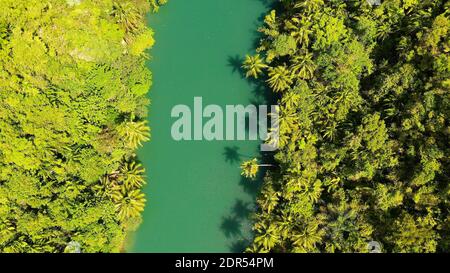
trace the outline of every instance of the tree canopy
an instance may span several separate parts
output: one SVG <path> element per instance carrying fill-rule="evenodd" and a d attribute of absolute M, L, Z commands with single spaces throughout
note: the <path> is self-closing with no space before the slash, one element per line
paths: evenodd
<path fill-rule="evenodd" d="M 108 0 L 69 0 L 65 1 L 15 0 L 0 0 L 1 11 L 0 16 L 0 252 L 62 252 L 75 246 L 83 252 L 119 252 L 126 232 L 139 223 L 146 199 L 140 189 L 145 181 L 142 166 L 136 162 L 135 149 L 150 137 L 149 129 L 145 122 L 149 100 L 145 97 L 151 85 L 151 72 L 145 67 L 146 50 L 154 44 L 153 33 L 146 25 L 145 14 L 150 9 L 155 10 L 166 1 L 128 0 L 124 1 Z"/>
<path fill-rule="evenodd" d="M 254 227 L 256 233 L 253 245 L 247 250 L 254 252 L 367 252 L 369 241 L 381 242 L 383 252 L 449 252 L 450 225 L 449 206 L 449 153 L 450 23 L 449 2 L 441 0 L 386 0 L 377 6 L 365 0 L 346 1 L 342 0 L 280 0 L 278 7 L 265 16 L 264 25 L 259 30 L 263 36 L 255 57 L 248 56 L 243 67 L 248 71 L 247 76 L 262 79 L 277 95 L 280 108 L 280 129 L 279 150 L 274 156 L 280 170 L 268 170 L 258 202 L 259 206 Z"/>

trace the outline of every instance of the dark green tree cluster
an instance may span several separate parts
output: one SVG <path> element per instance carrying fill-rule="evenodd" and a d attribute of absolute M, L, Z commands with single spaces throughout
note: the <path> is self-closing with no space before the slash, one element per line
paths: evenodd
<path fill-rule="evenodd" d="M 148 0 L 46 0 L 0 0 L 0 248 L 0 252 L 55 252 L 72 251 L 79 248 L 83 252 L 120 252 L 126 232 L 138 225 L 145 201 L 141 188 L 144 183 L 143 168 L 136 161 L 134 150 L 151 136 L 145 120 L 149 101 L 146 96 L 151 84 L 151 73 L 145 66 L 146 50 L 154 44 L 153 33 L 146 25 L 145 16 L 150 7 Z M 153 11 L 164 1 L 151 1 Z"/>
<path fill-rule="evenodd" d="M 279 149 L 275 156 L 279 168 L 267 174 L 258 202 L 259 206 L 254 227 L 256 234 L 249 252 L 368 252 L 368 242 L 375 241 L 380 243 L 384 252 L 446 252 L 450 251 L 449 121 L 450 55 L 450 3 L 443 0 L 386 0 L 375 6 L 377 1 L 357 0 L 280 0 L 279 7 L 265 16 L 265 25 L 259 29 L 264 34 L 257 55 L 247 57 L 243 66 L 247 71 L 247 76 L 263 79 L 278 96 L 280 137 L 278 141 Z"/>

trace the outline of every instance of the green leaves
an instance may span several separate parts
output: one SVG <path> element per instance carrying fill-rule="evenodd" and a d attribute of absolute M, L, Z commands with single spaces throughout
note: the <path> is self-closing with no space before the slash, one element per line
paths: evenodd
<path fill-rule="evenodd" d="M 160 6 L 164 5 L 169 2 L 168 1 L 168 0 L 149 0 L 150 6 L 150 8 L 153 12 L 157 12 L 159 10 Z"/>
<path fill-rule="evenodd" d="M 283 7 L 266 15 L 265 26 L 260 29 L 264 36 L 258 49 L 260 56 L 265 57 L 267 84 L 279 97 L 279 150 L 274 157 L 278 164 L 277 170 L 267 172 L 258 202 L 259 207 L 254 227 L 256 234 L 253 245 L 247 250 L 253 252 L 367 252 L 369 241 L 378 241 L 386 252 L 448 252 L 448 186 L 448 132 L 448 82 L 449 23 L 448 2 L 437 0 L 425 3 L 418 1 L 383 1 L 379 7 L 370 6 L 366 1 L 350 3 L 317 0 L 305 1 L 282 0 Z M 249 175 L 252 164 L 247 162 L 245 174 Z"/>
<path fill-rule="evenodd" d="M 291 74 L 285 65 L 281 66 L 277 66 L 273 68 L 271 66 L 268 70 L 268 74 L 269 78 L 267 81 L 270 87 L 276 92 L 280 92 L 285 90 L 288 89 L 293 82 Z"/>
<path fill-rule="evenodd" d="M 255 230 L 260 234 L 256 236 L 254 240 L 256 245 L 260 245 L 262 246 L 264 250 L 269 251 L 279 242 L 280 238 L 279 234 L 278 234 L 276 225 L 275 224 L 265 223 L 257 223 L 255 226 Z"/>
<path fill-rule="evenodd" d="M 258 55 L 251 56 L 247 55 L 244 62 L 242 66 L 243 69 L 246 70 L 246 77 L 254 77 L 256 80 L 261 73 L 262 75 L 263 69 L 264 69 L 268 67 L 263 61 L 260 57 L 260 55 L 256 54 Z"/>
<path fill-rule="evenodd" d="M 120 175 L 121 179 L 127 188 L 137 188 L 142 187 L 145 183 L 145 179 L 143 175 L 145 171 L 141 164 L 136 163 L 135 161 L 130 161 L 132 162 L 126 163 L 120 168 Z"/>
<path fill-rule="evenodd" d="M 128 218 L 138 217 L 144 209 L 146 200 L 143 193 L 139 190 L 135 190 L 127 191 L 124 187 L 119 191 L 115 191 L 112 197 L 115 203 L 115 207 L 118 214 L 119 220 L 124 220 Z"/>
<path fill-rule="evenodd" d="M 127 162 L 123 162 L 119 170 L 102 176 L 93 188 L 97 196 L 106 198 L 113 201 L 119 220 L 123 223 L 125 228 L 128 229 L 128 224 L 132 221 L 139 218 L 141 213 L 144 209 L 146 200 L 144 195 L 141 191 L 142 186 L 146 183 L 144 174 L 145 170 L 142 165 L 133 160 Z"/>
<path fill-rule="evenodd" d="M 395 252 L 412 253 L 410 252 L 419 253 L 424 253 L 435 252 L 437 248 L 437 243 L 440 238 L 435 229 L 437 223 L 432 214 L 430 213 L 423 217 L 415 217 L 404 212 L 399 218 L 395 220 L 390 230 L 391 234 L 388 238 L 390 244 Z"/>
<path fill-rule="evenodd" d="M 297 50 L 297 44 L 295 38 L 294 38 L 290 35 L 281 34 L 273 42 L 273 49 L 274 53 L 272 53 L 276 56 L 282 57 L 288 55 L 293 55 Z"/>
<path fill-rule="evenodd" d="M 147 125 L 147 121 L 143 121 L 139 122 L 125 122 L 121 124 L 116 128 L 119 134 L 124 140 L 127 146 L 133 149 L 138 148 L 136 147 L 142 146 L 142 143 L 150 139 L 150 129 Z"/>
<path fill-rule="evenodd" d="M 147 101 L 146 95 L 151 85 L 151 74 L 145 64 L 145 50 L 153 45 L 153 32 L 146 27 L 144 16 L 150 5 L 145 1 L 73 1 L 1 0 L 0 27 L 0 252 L 63 252 L 70 242 L 78 242 L 82 252 L 119 252 L 126 232 L 133 222 L 137 225 L 145 203 L 141 188 L 145 183 L 144 168 L 134 160 L 135 149 L 150 137 L 150 130 L 145 122 Z"/>
<path fill-rule="evenodd" d="M 289 68 L 293 75 L 302 79 L 310 79 L 313 77 L 316 66 L 313 61 L 313 55 L 310 53 L 306 53 L 302 55 L 296 55 L 293 59 L 292 64 Z"/>
<path fill-rule="evenodd" d="M 137 35 L 132 44 L 130 48 L 130 53 L 137 56 L 146 56 L 145 54 L 145 50 L 146 50 L 154 45 L 155 41 L 153 38 L 153 31 L 149 29 L 147 29 L 147 30 Z"/>
<path fill-rule="evenodd" d="M 128 32 L 135 32 L 140 28 L 143 23 L 141 14 L 135 5 L 131 2 L 126 1 L 124 2 L 119 2 L 117 1 L 113 3 L 112 11 L 112 15 L 123 28 Z"/>
<path fill-rule="evenodd" d="M 255 179 L 257 175 L 259 168 L 258 160 L 256 158 L 251 160 L 243 162 L 241 165 L 241 175 L 242 175 L 248 178 Z"/>

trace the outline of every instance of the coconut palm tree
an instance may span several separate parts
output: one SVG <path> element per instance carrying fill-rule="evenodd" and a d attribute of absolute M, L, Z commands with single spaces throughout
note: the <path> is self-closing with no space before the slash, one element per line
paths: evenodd
<path fill-rule="evenodd" d="M 324 5 L 324 1 L 322 0 L 304 0 L 297 3 L 294 6 L 294 8 L 298 8 L 302 7 L 306 11 L 309 13 L 310 13 L 320 8 Z"/>
<path fill-rule="evenodd" d="M 291 238 L 294 248 L 297 252 L 301 253 L 310 252 L 314 252 L 316 249 L 316 244 L 320 243 L 325 233 L 323 229 L 320 229 L 319 225 L 320 221 L 314 220 L 316 221 L 311 221 L 304 224 L 305 226 L 299 230 L 292 233 Z"/>
<path fill-rule="evenodd" d="M 258 77 L 262 72 L 262 70 L 268 67 L 261 58 L 259 54 L 253 56 L 247 55 L 245 60 L 242 66 L 242 68 L 246 70 L 246 77 L 253 77 L 257 79 Z"/>
<path fill-rule="evenodd" d="M 113 5 L 112 14 L 116 19 L 119 24 L 123 26 L 124 29 L 128 32 L 133 32 L 139 29 L 139 25 L 141 24 L 142 20 L 142 16 L 139 11 L 133 3 L 129 2 L 114 2 Z"/>
<path fill-rule="evenodd" d="M 274 122 L 276 122 L 280 132 L 280 135 L 284 135 L 289 134 L 295 131 L 296 128 L 298 128 L 299 120 L 299 116 L 297 112 L 296 108 L 290 108 L 283 106 L 281 106 L 277 108 L 278 113 L 278 117 L 276 121 Z"/>
<path fill-rule="evenodd" d="M 267 251 L 270 251 L 280 240 L 280 236 L 278 232 L 278 230 L 275 224 L 263 222 L 255 224 L 255 230 L 257 231 L 258 235 L 256 236 L 254 241 L 256 245 L 257 245 L 263 248 Z"/>
<path fill-rule="evenodd" d="M 313 77 L 316 67 L 313 61 L 313 54 L 309 53 L 305 53 L 300 55 L 296 55 L 293 59 L 293 64 L 289 67 L 292 72 L 293 76 L 296 76 L 302 79 L 310 79 Z"/>
<path fill-rule="evenodd" d="M 282 104 L 287 108 L 290 109 L 297 109 L 297 108 L 301 101 L 300 99 L 301 97 L 299 93 L 299 92 L 294 91 L 290 91 L 286 93 L 285 94 L 281 99 Z"/>
<path fill-rule="evenodd" d="M 269 78 L 267 81 L 272 89 L 276 92 L 280 92 L 285 90 L 289 88 L 292 83 L 293 83 L 291 74 L 285 65 L 281 66 L 278 66 L 274 68 L 270 67 L 269 70 Z"/>
<path fill-rule="evenodd" d="M 120 169 L 120 177 L 122 181 L 125 185 L 127 187 L 130 189 L 135 188 L 133 189 L 138 188 L 145 184 L 145 178 L 143 174 L 144 174 L 145 170 L 142 166 L 141 164 L 134 162 L 136 161 L 130 161 L 132 162 L 125 163 Z"/>
<path fill-rule="evenodd" d="M 150 138 L 150 129 L 147 125 L 147 121 L 141 121 L 139 122 L 125 122 L 118 126 L 117 130 L 119 134 L 125 141 L 130 148 L 134 149 L 138 147 L 138 146 L 142 146 L 142 142 L 148 141 Z"/>
<path fill-rule="evenodd" d="M 290 20 L 292 21 L 287 21 L 286 24 L 286 28 L 290 31 L 290 35 L 303 47 L 301 48 L 306 48 L 309 46 L 310 40 L 309 36 L 312 34 L 312 29 L 311 31 L 310 27 L 312 23 L 310 16 L 304 16 L 300 19 L 295 17 Z"/>
<path fill-rule="evenodd" d="M 247 161 L 243 162 L 241 165 L 241 171 L 242 169 L 241 175 L 242 175 L 248 178 L 255 179 L 257 175 L 259 168 L 258 161 L 255 157 L 254 159 Z"/>
<path fill-rule="evenodd" d="M 383 41 L 384 40 L 389 36 L 392 31 L 391 25 L 390 25 L 387 23 L 382 23 L 378 28 L 378 30 L 376 34 L 376 36 L 379 40 Z"/>
<path fill-rule="evenodd" d="M 332 120 L 326 125 L 324 130 L 322 130 L 323 132 L 323 136 L 328 139 L 330 140 L 334 140 L 335 136 L 337 132 L 337 128 L 338 124 L 335 120 Z"/>
<path fill-rule="evenodd" d="M 269 251 L 265 249 L 258 246 L 257 244 L 253 243 L 252 245 L 248 247 L 245 251 L 245 253 L 268 253 Z"/>
<path fill-rule="evenodd" d="M 279 199 L 280 193 L 276 191 L 271 187 L 266 188 L 262 193 L 262 198 L 258 199 L 258 204 L 261 208 L 263 210 L 268 212 L 269 214 L 274 210 L 278 203 Z"/>
<path fill-rule="evenodd" d="M 139 190 L 133 190 L 129 191 L 126 187 L 122 186 L 119 191 L 115 191 L 112 197 L 115 204 L 116 211 L 120 220 L 125 220 L 125 219 L 139 216 L 144 209 L 146 200 L 144 194 Z"/>
<path fill-rule="evenodd" d="M 112 197 L 113 193 L 117 190 L 118 185 L 113 180 L 112 182 L 108 175 L 101 177 L 96 185 L 95 184 L 93 188 L 94 190 L 96 195 L 102 197 L 106 196 L 108 197 Z"/>
<path fill-rule="evenodd" d="M 259 164 L 257 158 L 254 158 L 254 159 L 246 161 L 241 164 L 241 175 L 242 175 L 247 178 L 254 179 L 256 178 L 258 172 L 260 167 L 270 167 L 274 165 L 266 164 Z"/>

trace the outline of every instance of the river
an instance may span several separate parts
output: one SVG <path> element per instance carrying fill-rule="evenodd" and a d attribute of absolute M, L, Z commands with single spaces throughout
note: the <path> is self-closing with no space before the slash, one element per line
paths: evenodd
<path fill-rule="evenodd" d="M 145 189 L 148 201 L 144 212 L 142 224 L 136 233 L 130 236 L 127 251 L 134 252 L 242 252 L 251 238 L 251 223 L 249 216 L 254 208 L 254 202 L 258 189 L 258 183 L 241 179 L 239 166 L 240 162 L 259 155 L 259 141 L 174 141 L 171 135 L 171 126 L 176 119 L 171 117 L 171 109 L 178 104 L 193 105 L 194 97 L 202 97 L 204 105 L 211 104 L 221 105 L 255 104 L 260 96 L 254 85 L 242 77 L 239 67 L 245 54 L 253 52 L 258 35 L 255 30 L 261 23 L 261 18 L 268 8 L 265 0 L 170 0 L 168 4 L 160 9 L 158 14 L 150 16 L 149 23 L 155 34 L 156 44 L 151 53 L 150 67 L 153 73 L 154 84 L 150 93 L 151 105 L 149 115 L 149 123 L 152 129 L 152 139 L 139 151 L 138 156 L 147 170 L 148 184 Z"/>

